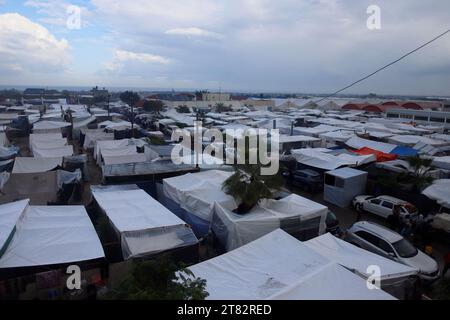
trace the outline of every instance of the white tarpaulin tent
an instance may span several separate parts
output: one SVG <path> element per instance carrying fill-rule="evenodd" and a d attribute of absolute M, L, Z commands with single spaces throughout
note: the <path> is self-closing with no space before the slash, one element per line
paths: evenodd
<path fill-rule="evenodd" d="M 331 154 L 325 153 L 318 149 L 299 149 L 297 150 L 292 150 L 291 152 L 294 157 L 299 163 L 312 167 L 327 170 L 334 170 L 341 167 L 346 166 L 358 166 L 376 161 L 376 157 L 373 155 L 355 156 L 348 154 L 341 154 L 337 156 Z"/>
<path fill-rule="evenodd" d="M 191 229 L 184 222 L 145 192 L 134 185 L 130 186 L 97 187 L 93 186 L 91 188 L 93 196 L 110 221 L 113 227 L 116 231 L 121 241 L 122 253 L 125 260 L 154 254 L 172 249 L 195 245 L 198 241 Z"/>
<path fill-rule="evenodd" d="M 61 133 L 50 133 L 36 134 L 30 134 L 30 149 L 33 154 L 35 158 L 53 158 L 71 156 L 74 154 L 73 146 L 68 145 L 67 139 L 62 138 Z"/>
<path fill-rule="evenodd" d="M 369 290 L 365 281 L 351 272 L 324 257 L 281 230 L 276 230 L 271 233 L 235 250 L 215 258 L 193 266 L 189 268 L 195 276 L 207 280 L 206 290 L 209 294 L 207 299 L 212 300 L 360 300 L 391 300 L 396 299 L 381 290 Z"/>
<path fill-rule="evenodd" d="M 397 145 L 390 144 L 364 139 L 358 137 L 354 137 L 349 140 L 345 143 L 350 147 L 356 149 L 361 149 L 366 147 L 375 150 L 380 151 L 386 153 L 391 153 L 396 147 L 397 149 Z"/>
<path fill-rule="evenodd" d="M 279 228 L 284 229 L 302 240 L 308 240 L 315 236 L 323 234 L 326 229 L 326 220 L 328 208 L 320 204 L 292 193 L 291 195 L 280 200 L 264 199 L 248 213 L 244 215 L 235 214 L 230 208 L 216 202 L 214 208 L 214 214 L 211 227 L 215 235 L 228 251 L 235 249 L 271 232 Z"/>
<path fill-rule="evenodd" d="M 103 130 L 105 129 L 93 129 L 91 130 L 84 130 L 85 136 L 83 147 L 85 149 L 95 148 L 94 147 L 96 142 L 99 141 L 110 140 L 114 140 L 114 133 L 108 133 Z"/>
<path fill-rule="evenodd" d="M 337 142 L 345 142 L 355 136 L 355 133 L 352 131 L 332 131 L 334 132 L 330 132 L 324 133 L 319 135 L 320 138 L 326 141 Z"/>
<path fill-rule="evenodd" d="M 222 189 L 223 183 L 234 173 L 217 170 L 210 170 L 196 173 L 190 173 L 185 175 L 163 180 L 163 192 L 159 196 L 160 200 L 183 220 L 191 225 L 196 234 L 200 237 L 205 236 L 209 231 L 215 203 L 227 204 L 227 207 L 238 208 L 234 198 L 226 194 Z"/>
<path fill-rule="evenodd" d="M 215 202 L 224 203 L 235 208 L 238 206 L 232 197 L 226 194 L 222 189 L 223 183 L 234 173 L 218 170 L 212 170 L 195 173 L 189 173 L 185 175 L 163 180 L 164 195 L 168 198 L 180 205 L 181 208 L 207 221 L 211 221 Z"/>
<path fill-rule="evenodd" d="M 84 207 L 80 206 L 24 206 L 22 202 L 14 204 L 8 204 L 0 206 L 0 212 L 8 211 L 16 217 L 21 217 L 15 221 L 10 221 L 9 226 L 13 223 L 16 229 L 11 241 L 0 260 L 0 268 L 9 268 L 51 265 L 93 260 L 105 257 L 104 252 L 96 231 Z M 10 210 L 12 205 L 17 209 L 14 213 Z"/>
<path fill-rule="evenodd" d="M 19 157 L 15 159 L 14 167 L 12 172 L 13 174 L 20 173 L 38 173 L 51 171 L 59 167 L 62 167 L 63 159 L 62 157 L 52 158 L 45 158 Z"/>
<path fill-rule="evenodd" d="M 66 157 L 73 156 L 74 152 L 73 146 L 68 145 L 70 146 L 65 146 L 56 148 L 42 149 L 34 149 L 33 151 L 34 157 L 39 158 L 47 158 Z"/>
<path fill-rule="evenodd" d="M 25 208 L 28 206 L 29 200 L 23 200 L 21 201 L 13 202 L 6 204 L 0 206 L 0 259 L 6 250 L 16 231 L 16 227 L 17 223 L 23 215 Z"/>
<path fill-rule="evenodd" d="M 399 145 L 412 147 L 420 143 L 433 146 L 440 146 L 447 145 L 450 143 L 449 142 L 438 140 L 433 139 L 417 135 L 397 135 L 389 138 L 388 137 L 388 142 L 390 143 Z"/>
<path fill-rule="evenodd" d="M 303 243 L 308 247 L 324 257 L 346 268 L 367 281 L 373 275 L 371 267 L 375 266 L 379 268 L 380 272 L 380 284 L 382 289 L 400 299 L 404 299 L 413 294 L 413 290 L 415 278 L 418 274 L 419 270 L 391 260 L 357 247 L 330 234 L 326 234 Z"/>
<path fill-rule="evenodd" d="M 95 143 L 94 153 L 94 157 L 97 161 L 97 164 L 100 165 L 107 159 L 108 163 L 112 164 L 133 163 L 133 161 L 125 162 L 123 162 L 126 158 L 123 156 L 130 156 L 130 160 L 142 160 L 142 157 L 138 157 L 137 147 L 142 147 L 146 144 L 143 140 L 137 139 L 121 139 L 123 140 L 99 141 Z M 143 162 L 141 161 L 134 161 L 135 162 Z M 119 159 L 114 159 L 116 157 Z"/>
<path fill-rule="evenodd" d="M 61 132 L 61 129 L 66 128 L 71 126 L 71 124 L 66 122 L 56 121 L 42 121 L 34 123 L 33 128 L 33 132 L 36 133 L 57 133 Z"/>
<path fill-rule="evenodd" d="M 422 194 L 423 194 L 429 198 L 436 201 L 438 204 L 442 206 L 450 209 L 450 180 L 448 179 L 440 179 L 442 180 L 437 180 L 429 187 L 422 192 Z"/>
<path fill-rule="evenodd" d="M 443 157 L 435 157 L 433 160 L 432 165 L 435 167 L 446 170 L 450 170 L 450 156 L 447 156 Z"/>

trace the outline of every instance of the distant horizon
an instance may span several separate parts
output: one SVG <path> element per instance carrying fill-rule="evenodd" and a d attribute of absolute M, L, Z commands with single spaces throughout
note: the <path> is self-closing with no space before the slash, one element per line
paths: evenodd
<path fill-rule="evenodd" d="M 51 86 L 29 85 L 0 85 L 0 90 L 8 90 L 10 89 L 23 90 L 31 88 L 37 88 L 57 90 L 62 91 L 62 90 L 73 91 L 89 91 L 94 88 L 105 89 L 112 92 L 130 91 L 145 92 L 154 92 L 156 93 L 161 92 L 168 93 L 172 91 L 176 93 L 191 92 L 206 90 L 211 93 L 219 93 L 219 90 L 214 90 L 206 88 L 195 89 L 193 88 L 159 88 L 137 87 L 109 87 L 97 85 L 91 86 Z M 396 94 L 368 93 L 341 93 L 334 96 L 334 98 L 360 97 L 375 94 L 374 98 L 379 97 L 419 98 L 432 99 L 450 99 L 450 96 L 440 95 L 432 95 Z M 261 94 L 272 95 L 292 95 L 301 96 L 320 97 L 332 94 L 327 92 L 321 93 L 294 92 L 286 91 L 270 91 L 266 90 L 256 91 L 241 91 L 222 89 L 221 93 L 253 95 L 257 96 Z"/>

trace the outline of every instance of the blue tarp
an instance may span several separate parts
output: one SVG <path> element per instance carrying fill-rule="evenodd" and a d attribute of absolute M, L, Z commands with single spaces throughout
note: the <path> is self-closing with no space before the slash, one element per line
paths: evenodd
<path fill-rule="evenodd" d="M 398 146 L 391 152 L 391 154 L 395 154 L 399 156 L 400 157 L 413 157 L 418 155 L 418 151 L 410 147 Z"/>

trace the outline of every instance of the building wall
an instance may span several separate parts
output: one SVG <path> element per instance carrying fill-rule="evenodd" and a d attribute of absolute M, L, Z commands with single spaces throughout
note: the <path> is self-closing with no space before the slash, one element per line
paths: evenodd
<path fill-rule="evenodd" d="M 217 102 L 230 101 L 231 99 L 231 95 L 227 93 L 203 93 L 202 98 L 203 96 L 203 101 L 212 102 Z"/>
<path fill-rule="evenodd" d="M 423 110 L 417 110 L 393 109 L 387 111 L 387 118 L 391 119 L 395 119 L 397 118 L 405 120 L 405 119 L 413 121 L 419 123 L 424 124 L 443 125 L 445 128 L 450 129 L 450 112 L 431 111 Z"/>

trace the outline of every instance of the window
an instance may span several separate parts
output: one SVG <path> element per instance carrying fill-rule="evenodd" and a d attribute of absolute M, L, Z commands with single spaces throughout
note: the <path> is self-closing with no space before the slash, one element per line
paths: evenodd
<path fill-rule="evenodd" d="M 443 123 L 445 122 L 445 118 L 440 118 L 432 117 L 434 118 L 430 118 L 431 123 L 432 122 L 436 122 Z"/>
<path fill-rule="evenodd" d="M 395 253 L 391 245 L 387 242 L 381 239 L 379 239 L 379 243 L 378 247 L 382 250 L 389 254 L 390 253 L 396 254 Z"/>
<path fill-rule="evenodd" d="M 336 177 L 328 174 L 326 174 L 325 179 L 325 184 L 331 186 L 335 186 L 336 181 Z"/>
<path fill-rule="evenodd" d="M 381 201 L 380 199 L 374 199 L 370 201 L 371 204 L 380 205 Z"/>
<path fill-rule="evenodd" d="M 378 247 L 379 243 L 379 238 L 367 232 L 363 231 L 357 231 L 355 234 L 364 240 L 365 240 L 370 243 Z"/>
<path fill-rule="evenodd" d="M 399 255 L 404 258 L 409 258 L 413 257 L 417 255 L 418 251 L 412 244 L 405 239 L 403 239 L 393 244 L 394 247 Z"/>
<path fill-rule="evenodd" d="M 392 210 L 394 206 L 393 203 L 385 201 L 384 201 L 382 205 L 384 207 L 388 209 L 391 209 Z"/>
<path fill-rule="evenodd" d="M 344 188 L 345 186 L 345 182 L 344 180 L 340 178 L 336 178 L 335 185 L 336 187 L 340 188 Z"/>
<path fill-rule="evenodd" d="M 420 116 L 415 116 L 415 120 L 418 121 L 428 121 L 429 119 L 428 117 Z"/>

